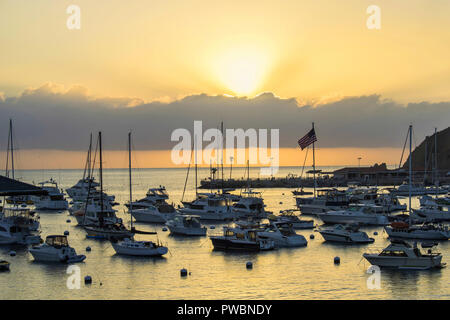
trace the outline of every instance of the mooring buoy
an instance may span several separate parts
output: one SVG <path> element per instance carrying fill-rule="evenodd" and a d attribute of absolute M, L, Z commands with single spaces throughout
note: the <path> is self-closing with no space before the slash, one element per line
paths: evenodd
<path fill-rule="evenodd" d="M 88 275 L 87 276 L 86 275 L 84 279 L 85 283 L 86 284 L 91 284 L 92 282 L 92 277 Z"/>
<path fill-rule="evenodd" d="M 340 257 L 336 256 L 334 259 L 334 263 L 336 264 L 340 264 Z"/>
<path fill-rule="evenodd" d="M 252 269 L 253 265 L 254 264 L 250 261 L 246 263 L 246 268 L 248 269 Z"/>
<path fill-rule="evenodd" d="M 182 278 L 183 277 L 187 276 L 188 272 L 187 269 L 184 268 L 180 270 L 180 274 Z"/>

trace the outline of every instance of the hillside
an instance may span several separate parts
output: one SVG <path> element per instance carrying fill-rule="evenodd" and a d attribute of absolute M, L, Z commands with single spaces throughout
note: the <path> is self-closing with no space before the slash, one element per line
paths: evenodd
<path fill-rule="evenodd" d="M 428 137 L 418 146 L 414 149 L 413 154 L 412 163 L 412 167 L 414 171 L 424 171 L 425 167 L 425 152 L 427 155 L 427 172 L 431 171 L 434 166 L 435 135 L 433 135 Z M 449 128 L 437 132 L 437 149 L 438 171 L 450 171 L 450 126 Z M 403 166 L 404 169 L 408 169 L 409 155 Z"/>

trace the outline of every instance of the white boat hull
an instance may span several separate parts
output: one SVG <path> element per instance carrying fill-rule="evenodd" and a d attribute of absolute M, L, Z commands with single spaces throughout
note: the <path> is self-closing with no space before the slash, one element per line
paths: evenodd
<path fill-rule="evenodd" d="M 165 247 L 147 248 L 138 247 L 140 248 L 134 248 L 127 246 L 122 246 L 120 242 L 118 243 L 112 243 L 112 245 L 117 254 L 123 255 L 136 256 L 161 256 L 167 253 L 168 251 L 169 250 Z"/>
<path fill-rule="evenodd" d="M 395 238 L 413 239 L 436 240 L 448 240 L 450 237 L 450 232 L 441 231 L 437 230 L 415 230 L 408 232 L 408 229 L 402 230 L 395 230 L 390 227 L 385 227 L 385 230 L 390 237 Z"/>
<path fill-rule="evenodd" d="M 333 214 L 333 212 L 328 212 L 321 214 L 317 214 L 317 217 L 321 219 L 324 223 L 329 224 L 355 224 L 374 225 L 381 226 L 389 224 L 387 217 L 380 215 L 369 215 L 365 216 L 349 215 Z"/>
<path fill-rule="evenodd" d="M 139 222 L 154 223 L 164 223 L 171 219 L 175 216 L 175 213 L 171 214 L 164 213 L 164 214 L 158 212 L 154 212 L 143 209 L 142 211 L 138 210 L 134 211 L 131 213 L 135 220 Z"/>

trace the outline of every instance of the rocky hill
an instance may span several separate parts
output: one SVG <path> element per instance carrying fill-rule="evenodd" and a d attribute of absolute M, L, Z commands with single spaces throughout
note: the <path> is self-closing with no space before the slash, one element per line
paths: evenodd
<path fill-rule="evenodd" d="M 424 171 L 425 167 L 425 155 L 427 158 L 427 172 L 429 172 L 434 168 L 435 135 L 433 135 L 426 138 L 420 145 L 415 148 L 413 152 L 412 163 L 412 167 L 414 171 Z M 449 128 L 437 132 L 437 153 L 438 171 L 450 171 L 450 126 Z M 409 155 L 403 166 L 404 169 L 408 169 L 409 159 Z"/>

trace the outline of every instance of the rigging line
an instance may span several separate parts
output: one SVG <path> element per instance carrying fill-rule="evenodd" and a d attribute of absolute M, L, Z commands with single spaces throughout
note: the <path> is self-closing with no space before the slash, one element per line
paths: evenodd
<path fill-rule="evenodd" d="M 302 179 L 303 175 L 306 162 L 308 153 L 308 150 L 311 148 L 308 146 L 305 157 L 303 165 L 302 170 L 300 177 L 300 182 Z"/>
<path fill-rule="evenodd" d="M 191 154 L 190 160 L 189 163 L 186 177 L 184 187 L 182 196 L 181 201 L 182 202 L 183 202 L 186 188 L 188 180 L 191 164 L 192 159 L 193 155 L 194 143 L 192 143 Z"/>
<path fill-rule="evenodd" d="M 399 165 L 398 169 L 400 169 L 404 153 L 405 149 L 408 139 L 409 134 L 409 130 L 408 129 L 408 133 L 407 133 L 405 141 L 402 152 Z"/>

